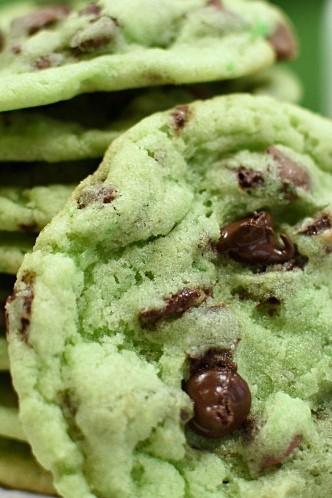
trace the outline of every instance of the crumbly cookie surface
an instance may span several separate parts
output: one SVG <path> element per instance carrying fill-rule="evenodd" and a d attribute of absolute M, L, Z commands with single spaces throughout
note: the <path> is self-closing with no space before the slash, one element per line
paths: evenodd
<path fill-rule="evenodd" d="M 216 80 L 226 80 L 252 74 L 273 64 L 275 60 L 290 59 L 296 52 L 296 45 L 288 22 L 278 10 L 263 2 L 247 2 L 243 0 L 225 0 L 219 1 L 199 0 L 101 0 L 95 3 L 74 2 L 70 5 L 54 5 L 37 8 L 29 4 L 2 10 L 1 25 L 2 50 L 0 56 L 0 79 L 3 90 L 0 99 L 0 111 L 4 111 L 42 105 L 69 99 L 81 93 L 100 91 L 112 91 L 135 87 L 168 84 L 192 83 Z"/>
<path fill-rule="evenodd" d="M 24 429 L 38 458 L 54 475 L 57 488 L 66 498 L 165 498 L 286 498 L 326 498 L 331 488 L 331 281 L 330 274 L 332 247 L 331 179 L 332 123 L 295 107 L 268 98 L 237 95 L 184 106 L 147 118 L 114 142 L 97 172 L 81 184 L 66 207 L 41 234 L 33 253 L 25 258 L 14 293 L 7 307 L 10 330 L 10 352 L 15 386 L 19 394 Z"/>

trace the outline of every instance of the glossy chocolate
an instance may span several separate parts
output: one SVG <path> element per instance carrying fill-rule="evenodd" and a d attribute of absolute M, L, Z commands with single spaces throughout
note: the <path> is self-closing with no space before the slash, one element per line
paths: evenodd
<path fill-rule="evenodd" d="M 251 407 L 251 394 L 248 385 L 244 379 L 232 369 L 224 368 L 215 368 L 207 370 L 199 370 L 196 374 L 192 375 L 185 385 L 185 390 L 194 403 L 194 417 L 190 423 L 192 429 L 202 435 L 209 438 L 221 438 L 231 434 L 243 425 L 247 418 Z"/>
<path fill-rule="evenodd" d="M 293 259 L 296 253 L 295 246 L 286 235 L 279 235 L 282 243 L 278 241 L 273 227 L 272 217 L 269 213 L 262 211 L 244 219 L 237 221 L 226 226 L 222 229 L 220 238 L 216 248 L 220 253 L 228 255 L 233 259 L 237 261 L 252 265 L 263 265 L 280 264 L 285 263 Z"/>

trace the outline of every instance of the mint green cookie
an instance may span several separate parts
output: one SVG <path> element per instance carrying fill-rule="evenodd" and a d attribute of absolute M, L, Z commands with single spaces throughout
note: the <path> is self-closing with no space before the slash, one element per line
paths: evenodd
<path fill-rule="evenodd" d="M 100 0 L 96 5 L 85 2 L 73 2 L 68 6 L 35 7 L 31 4 L 2 8 L 0 26 L 2 31 L 3 47 L 0 57 L 0 81 L 2 89 L 0 97 L 0 111 L 5 111 L 43 105 L 69 99 L 79 94 L 100 91 L 110 91 L 166 84 L 171 85 L 233 79 L 253 74 L 272 65 L 276 61 L 290 58 L 296 54 L 296 46 L 287 21 L 279 10 L 263 2 L 248 2 L 243 0 L 137 0 Z"/>
<path fill-rule="evenodd" d="M 167 87 L 85 95 L 77 97 L 67 102 L 63 102 L 40 108 L 9 112 L 0 114 L 0 161 L 45 161 L 49 162 L 76 161 L 83 159 L 102 157 L 109 144 L 122 132 L 150 114 L 168 109 L 176 105 L 188 103 L 198 98 L 205 98 L 242 91 L 271 95 L 282 100 L 298 102 L 301 96 L 301 87 L 294 75 L 282 67 L 274 67 L 251 76 L 230 81 L 179 87 Z"/>
<path fill-rule="evenodd" d="M 8 488 L 19 489 L 47 495 L 54 495 L 56 494 L 53 486 L 51 476 L 38 465 L 34 458 L 28 445 L 4 439 L 0 439 L 0 484 Z"/>
<path fill-rule="evenodd" d="M 267 98 L 237 95 L 181 106 L 143 121 L 113 142 L 97 172 L 80 185 L 65 208 L 41 234 L 32 254 L 26 256 L 8 308 L 11 369 L 19 396 L 22 426 L 40 462 L 54 474 L 56 489 L 66 498 L 296 498 L 327 498 L 332 487 L 331 398 L 332 376 L 331 324 L 332 184 L 332 123 L 296 107 Z"/>

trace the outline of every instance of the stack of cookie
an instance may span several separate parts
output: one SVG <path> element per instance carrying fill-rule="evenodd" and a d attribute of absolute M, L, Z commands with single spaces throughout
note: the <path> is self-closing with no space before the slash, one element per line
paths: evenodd
<path fill-rule="evenodd" d="M 295 102 L 300 96 L 300 87 L 292 75 L 274 63 L 292 58 L 296 52 L 296 45 L 289 24 L 280 12 L 267 3 L 242 0 L 102 0 L 95 3 L 79 2 L 40 7 L 20 3 L 3 9 L 1 15 L 0 96 L 0 288 L 3 302 L 14 283 L 9 276 L 17 272 L 26 253 L 32 250 L 37 235 L 65 205 L 77 183 L 95 170 L 109 144 L 124 131 L 148 115 L 174 107 L 171 113 L 175 136 L 180 136 L 192 111 L 188 105 L 191 101 L 236 92 L 264 93 Z M 5 335 L 0 340 L 1 395 L 0 404 L 0 480 L 4 485 L 48 493 L 54 492 L 51 479 L 33 460 L 18 418 L 16 397 L 10 383 Z M 137 157 L 131 167 L 138 172 L 133 181 L 139 188 L 132 190 L 130 200 L 140 216 L 135 222 L 143 238 L 131 237 L 132 224 L 120 221 L 119 232 L 121 242 L 110 239 L 109 252 L 103 248 L 103 258 L 123 251 L 128 244 L 167 232 L 174 226 L 171 221 L 161 230 L 146 230 L 146 219 L 149 205 L 134 202 L 136 194 L 141 197 L 145 188 L 156 197 L 150 204 L 158 217 L 167 218 L 167 211 L 177 205 L 178 173 L 174 174 L 174 187 L 161 199 L 159 186 L 141 171 L 140 161 Z M 81 231 L 67 230 L 71 214 L 76 217 L 76 210 L 69 203 L 63 228 L 59 220 L 52 225 L 58 236 L 46 243 L 50 252 L 58 250 L 65 241 L 85 259 L 84 268 L 88 273 L 91 254 L 81 243 L 93 237 L 97 245 L 98 232 L 89 231 L 90 221 L 87 216 Z M 102 217 L 104 205 L 114 206 L 113 201 L 119 196 L 118 187 L 92 187 L 103 183 L 100 172 L 75 200 L 85 220 L 85 208 L 96 204 Z M 153 167 L 166 161 L 168 152 L 156 144 L 168 130 L 151 121 L 156 128 L 154 135 L 142 125 L 142 151 L 147 149 Z M 25 269 L 21 274 L 25 287 L 20 322 L 21 337 L 28 333 L 33 296 L 29 274 Z M 40 461 L 60 479 L 61 456 L 50 460 L 34 437 L 28 434 Z M 264 183 L 264 176 L 243 166 L 240 175 L 247 192 Z M 72 424 L 71 394 L 61 388 L 57 393 L 67 407 L 66 423 Z M 142 328 L 154 329 L 159 320 L 157 311 L 154 318 L 148 313 L 141 316 Z M 210 290 L 205 290 L 188 296 L 195 306 L 208 299 Z M 124 184 L 131 182 L 130 155 L 123 158 Z M 183 190 L 175 224 L 186 215 L 186 194 Z M 112 491 L 101 492 L 108 498 L 133 496 L 111 487 Z M 76 496 L 76 492 L 60 483 L 57 488 L 67 497 Z M 96 338 L 103 337 L 104 323 L 100 330 L 92 327 Z M 13 348 L 14 367 L 16 372 L 19 353 Z M 205 160 L 205 153 L 194 143 L 198 156 Z M 52 262 L 52 268 L 61 275 L 63 269 Z M 47 378 L 48 359 L 41 368 Z M 259 204 L 252 201 L 251 210 L 259 209 Z M 24 399 L 28 389 L 22 388 L 20 393 Z M 100 232 L 102 247 L 105 225 Z M 31 382 L 38 382 L 32 371 Z M 112 222 L 105 218 L 111 232 Z M 138 284 L 143 276 L 137 271 Z M 40 423 L 37 409 L 35 423 Z M 88 496 L 80 489 L 78 496 Z M 157 212 L 163 204 L 162 216 Z M 48 401 L 54 404 L 53 393 Z M 74 424 L 68 431 L 76 432 Z M 24 339 L 25 347 L 31 342 Z"/>

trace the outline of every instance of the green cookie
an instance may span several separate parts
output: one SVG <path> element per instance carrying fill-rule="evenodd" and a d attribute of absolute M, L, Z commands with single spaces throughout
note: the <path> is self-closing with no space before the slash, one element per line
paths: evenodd
<path fill-rule="evenodd" d="M 287 21 L 279 10 L 263 2 L 248 2 L 244 0 L 138 0 L 100 0 L 96 5 L 85 2 L 73 2 L 73 8 L 58 5 L 38 9 L 28 4 L 24 6 L 4 8 L 1 13 L 3 48 L 0 58 L 0 80 L 2 91 L 0 97 L 0 111 L 5 111 L 43 105 L 69 99 L 79 94 L 100 91 L 110 91 L 166 84 L 180 84 L 233 79 L 253 74 L 272 65 L 277 60 L 289 59 L 296 54 L 296 45 Z"/>
<path fill-rule="evenodd" d="M 43 470 L 37 463 L 34 458 L 28 445 L 4 439 L 0 439 L 0 484 L 8 488 L 19 489 L 47 495 L 55 495 L 55 492 L 50 474 Z"/>
<path fill-rule="evenodd" d="M 40 462 L 54 474 L 57 491 L 66 498 L 327 498 L 332 486 L 331 390 L 332 386 L 331 307 L 332 209 L 332 123 L 296 107 L 267 98 L 237 95 L 181 106 L 143 121 L 113 142 L 97 172 L 80 185 L 65 208 L 41 234 L 32 254 L 26 256 L 8 308 L 11 369 L 19 399 L 24 430 Z"/>
<path fill-rule="evenodd" d="M 301 96 L 301 87 L 293 74 L 281 67 L 274 67 L 249 77 L 224 82 L 201 84 L 184 87 L 167 87 L 85 95 L 77 97 L 69 101 L 38 108 L 0 114 L 0 161 L 38 161 L 57 162 L 102 157 L 108 146 L 120 133 L 150 114 L 168 109 L 176 105 L 188 103 L 198 98 L 203 99 L 223 94 L 241 91 L 271 95 L 286 101 L 298 102 Z"/>

